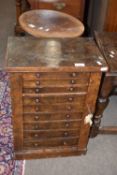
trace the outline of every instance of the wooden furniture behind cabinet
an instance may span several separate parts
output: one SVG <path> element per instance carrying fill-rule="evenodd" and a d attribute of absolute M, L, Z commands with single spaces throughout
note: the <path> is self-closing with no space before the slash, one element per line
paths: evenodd
<path fill-rule="evenodd" d="M 14 147 L 16 159 L 26 159 L 48 157 L 65 156 L 85 154 L 87 150 L 87 145 L 89 137 L 90 128 L 92 124 L 92 118 L 95 111 L 95 106 L 99 88 L 102 72 L 107 70 L 107 66 L 103 58 L 93 40 L 89 38 L 61 39 L 39 39 L 39 40 L 31 38 L 9 38 L 7 52 L 7 61 L 6 68 L 9 73 L 9 77 L 11 92 L 13 119 Z"/>
<path fill-rule="evenodd" d="M 55 0 L 25 0 L 21 1 L 23 0 L 16 0 L 16 11 L 17 21 L 15 29 L 15 33 L 18 34 L 20 34 L 24 31 L 21 28 L 20 24 L 19 26 L 19 16 L 25 11 L 33 9 L 46 9 L 55 10 L 59 11 L 64 12 L 73 16 L 80 19 L 83 23 L 84 12 L 85 6 L 85 0 Z M 25 2 L 25 7 L 23 8 L 24 5 L 23 5 Z"/>
<path fill-rule="evenodd" d="M 67 13 L 75 17 L 81 19 L 79 20 L 83 20 L 84 9 L 85 1 L 86 0 L 71 0 L 73 1 L 69 0 L 50 0 L 52 1 L 46 0 L 28 0 L 29 3 L 31 7 L 31 9 L 46 9 L 55 10 Z"/>
<path fill-rule="evenodd" d="M 108 32 L 117 32 L 117 0 L 89 0 L 89 12 L 87 22 L 89 30 L 90 33 L 91 31 L 91 34 L 94 34 L 94 31 L 103 32 L 103 31 Z"/>
<path fill-rule="evenodd" d="M 105 19 L 104 31 L 113 32 L 117 32 L 117 1 L 115 0 L 108 0 L 107 6 L 107 10 L 106 14 Z"/>
<path fill-rule="evenodd" d="M 117 95 L 117 33 L 111 32 L 104 32 L 100 33 L 95 33 L 95 38 L 99 48 L 106 60 L 109 68 L 109 71 L 104 74 L 103 77 L 101 84 L 100 91 L 97 103 L 96 112 L 95 111 L 94 124 L 92 130 L 92 136 L 96 136 L 98 133 L 105 134 L 117 134 L 117 126 L 104 126 L 100 127 L 101 121 L 101 119 L 103 115 L 103 113 L 109 102 L 109 99 L 110 95 Z"/>

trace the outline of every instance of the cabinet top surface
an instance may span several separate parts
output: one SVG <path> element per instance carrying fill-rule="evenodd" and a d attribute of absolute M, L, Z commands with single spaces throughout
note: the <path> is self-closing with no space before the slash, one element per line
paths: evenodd
<path fill-rule="evenodd" d="M 117 72 L 117 32 L 104 32 L 100 33 L 96 33 L 96 39 L 100 49 L 105 57 L 106 60 L 110 70 L 110 72 Z"/>
<path fill-rule="evenodd" d="M 61 68 L 81 70 L 96 71 L 107 71 L 107 65 L 105 61 L 92 38 L 86 38 L 64 39 L 47 39 L 41 38 L 43 39 L 37 39 L 30 37 L 9 37 L 8 41 L 6 59 L 6 66 L 7 70 L 20 70 L 24 71 L 26 70 L 28 71 L 32 69 L 33 70 L 45 68 L 49 68 L 54 69 Z"/>

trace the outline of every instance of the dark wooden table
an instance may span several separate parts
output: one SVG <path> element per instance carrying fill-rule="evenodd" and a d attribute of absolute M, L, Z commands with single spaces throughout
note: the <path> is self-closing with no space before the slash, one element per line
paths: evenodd
<path fill-rule="evenodd" d="M 92 128 L 92 136 L 96 136 L 98 133 L 105 134 L 117 134 L 117 126 L 103 126 L 100 128 L 101 119 L 103 115 L 103 113 L 109 102 L 109 99 L 110 95 L 117 95 L 117 74 L 117 33 L 105 32 L 103 33 L 95 33 L 95 38 L 98 46 L 103 55 L 104 56 L 109 68 L 109 70 L 107 73 L 103 74 L 103 76 L 101 84 L 100 91 L 97 104 L 94 120 L 94 124 Z"/>

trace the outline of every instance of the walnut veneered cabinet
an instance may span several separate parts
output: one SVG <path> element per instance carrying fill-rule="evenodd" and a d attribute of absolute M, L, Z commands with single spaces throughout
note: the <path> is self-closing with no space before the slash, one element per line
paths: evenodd
<path fill-rule="evenodd" d="M 9 72 L 9 79 L 11 91 L 12 108 L 13 116 L 12 115 L 13 123 L 14 146 L 15 158 L 18 159 L 25 159 L 62 156 L 78 155 L 86 153 L 89 136 L 90 128 L 92 124 L 94 111 L 102 73 L 108 69 L 106 63 L 92 39 L 88 38 L 62 39 L 47 39 L 19 38 L 9 38 L 7 52 L 6 70 Z"/>

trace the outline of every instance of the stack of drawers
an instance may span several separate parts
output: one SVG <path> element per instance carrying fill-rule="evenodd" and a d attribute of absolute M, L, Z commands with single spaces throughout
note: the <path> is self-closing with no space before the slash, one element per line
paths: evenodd
<path fill-rule="evenodd" d="M 86 153 L 90 129 L 92 122 L 92 115 L 95 111 L 95 106 L 99 88 L 102 72 L 108 70 L 105 61 L 101 55 L 93 40 L 81 38 L 79 39 L 58 39 L 60 40 L 52 39 L 43 39 L 38 40 L 29 38 L 10 38 L 8 42 L 7 57 L 7 70 L 10 76 L 10 82 L 13 117 L 13 124 L 14 146 L 15 158 L 20 159 L 27 159 L 49 157 L 63 156 L 78 155 Z M 51 49 L 47 49 L 49 41 L 50 43 L 54 40 L 55 45 Z M 56 53 L 60 52 L 60 54 Z"/>
<path fill-rule="evenodd" d="M 41 72 L 39 73 L 27 73 L 23 74 L 23 95 L 22 93 L 23 99 L 23 114 L 24 136 L 24 146 L 27 150 L 27 148 L 45 147 L 66 146 L 73 146 L 78 144 L 80 125 L 81 127 L 82 115 L 83 109 L 88 87 L 89 74 L 85 75 L 84 73 L 78 73 L 72 72 L 74 73 L 66 72 L 59 73 L 53 72 Z"/>

